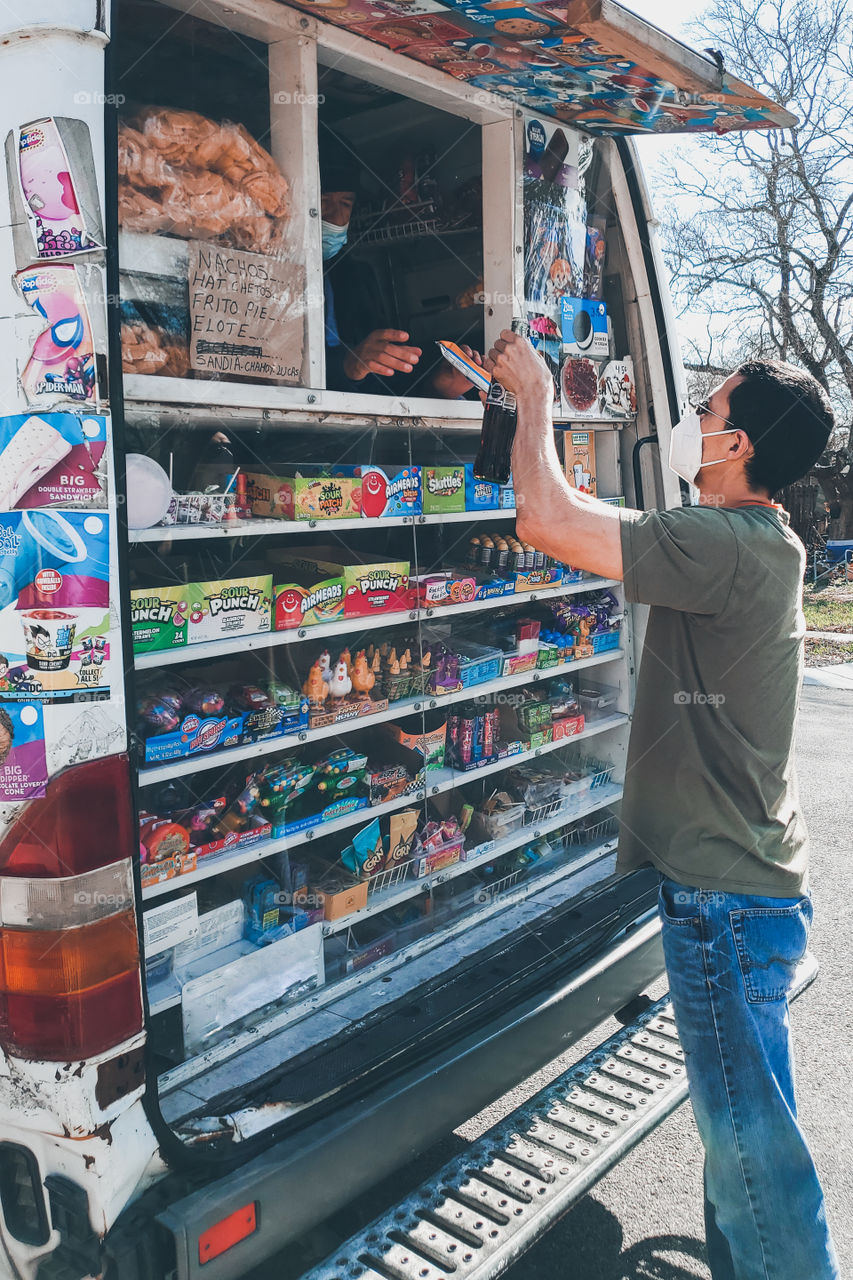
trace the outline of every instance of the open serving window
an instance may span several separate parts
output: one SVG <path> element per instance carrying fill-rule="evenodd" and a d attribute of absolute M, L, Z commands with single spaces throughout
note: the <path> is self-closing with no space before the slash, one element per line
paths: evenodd
<path fill-rule="evenodd" d="M 664 78 L 680 45 L 647 32 L 641 63 L 634 25 L 606 4 L 563 7 L 505 1 L 362 0 L 209 4 L 121 0 L 114 35 L 119 124 L 119 251 L 132 676 L 128 693 L 136 768 L 150 1049 L 165 1117 L 188 1142 L 229 1142 L 366 1081 L 452 1025 L 466 1009 L 485 1019 L 545 963 L 559 981 L 582 951 L 621 927 L 644 890 L 611 877 L 633 687 L 633 620 L 618 583 L 597 579 L 518 542 L 514 491 L 473 477 L 481 404 L 439 354 L 439 340 L 482 351 L 519 314 L 552 370 L 559 447 L 570 484 L 613 502 L 643 503 L 631 480 L 634 444 L 669 417 L 671 395 L 654 317 L 624 150 L 604 134 L 695 123 L 768 122 L 773 110 L 742 86 L 721 83 L 714 64 L 683 51 L 679 91 Z M 391 331 L 422 354 L 411 371 L 354 377 L 364 336 Z"/>

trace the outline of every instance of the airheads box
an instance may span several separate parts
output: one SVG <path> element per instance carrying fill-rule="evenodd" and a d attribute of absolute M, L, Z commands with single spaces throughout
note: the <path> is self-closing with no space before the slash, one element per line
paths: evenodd
<path fill-rule="evenodd" d="M 246 474 L 247 498 L 251 505 L 253 516 L 308 521 L 358 518 L 360 514 L 361 480 L 354 475 L 355 468 L 343 469 L 344 474 L 274 475 L 252 472 Z"/>
<path fill-rule="evenodd" d="M 131 591 L 131 619 L 134 651 L 138 653 L 161 651 L 222 638 L 268 632 L 272 625 L 272 574 L 191 583 L 137 588 Z"/>
<path fill-rule="evenodd" d="M 602 301 L 570 297 L 562 297 L 560 305 L 561 332 L 564 353 L 599 358 L 609 355 L 606 304 Z"/>
<path fill-rule="evenodd" d="M 313 550 L 310 556 L 282 551 L 273 552 L 270 557 L 278 563 L 275 572 L 275 630 L 314 625 L 344 617 L 360 617 L 376 613 L 397 612 L 407 609 L 409 561 L 370 561 L 342 564 L 337 549 L 320 547 Z"/>
<path fill-rule="evenodd" d="M 381 518 L 421 515 L 423 509 L 421 468 L 417 466 L 407 466 L 394 471 L 370 464 L 352 468 L 356 477 L 360 477 L 361 487 L 360 503 L 362 516 L 366 518 Z"/>
<path fill-rule="evenodd" d="M 497 483 L 475 477 L 473 469 L 473 463 L 467 463 L 465 467 L 465 510 L 496 510 L 500 508 L 501 486 Z"/>
<path fill-rule="evenodd" d="M 465 477 L 465 466 L 461 464 L 456 466 L 442 467 L 422 467 L 423 499 L 423 514 L 435 514 L 464 512 L 466 508 Z"/>

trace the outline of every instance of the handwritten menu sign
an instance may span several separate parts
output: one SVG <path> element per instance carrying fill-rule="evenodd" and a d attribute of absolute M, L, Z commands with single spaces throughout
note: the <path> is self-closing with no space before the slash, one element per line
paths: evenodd
<path fill-rule="evenodd" d="M 257 379 L 271 379 L 292 384 L 300 382 L 301 373 L 305 295 L 303 266 L 292 262 L 193 240 L 189 245 L 188 287 L 191 328 L 190 358 L 191 368 L 218 375 L 240 375 Z"/>

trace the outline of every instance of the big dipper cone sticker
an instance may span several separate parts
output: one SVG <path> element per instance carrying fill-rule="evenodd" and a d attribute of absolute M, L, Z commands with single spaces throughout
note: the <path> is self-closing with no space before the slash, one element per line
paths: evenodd
<path fill-rule="evenodd" d="M 24 704 L 5 703 L 0 706 L 0 801 L 13 802 L 44 796 L 47 782 L 47 772 L 42 708 L 37 704 L 29 702 Z"/>
<path fill-rule="evenodd" d="M 0 702 L 86 700 L 109 695 L 109 561 L 108 516 L 101 512 L 44 509 L 0 513 Z"/>

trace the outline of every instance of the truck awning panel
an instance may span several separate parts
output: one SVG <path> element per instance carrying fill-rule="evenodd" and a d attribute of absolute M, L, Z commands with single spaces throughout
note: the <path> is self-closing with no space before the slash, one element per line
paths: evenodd
<path fill-rule="evenodd" d="M 594 133 L 610 135 L 737 131 L 790 126 L 796 118 L 764 95 L 728 74 L 719 59 L 697 52 L 610 0 L 446 0 L 290 0 L 296 7 L 412 59 L 534 111 Z"/>

